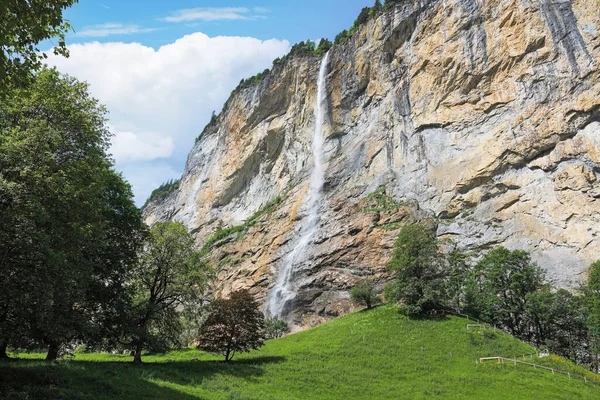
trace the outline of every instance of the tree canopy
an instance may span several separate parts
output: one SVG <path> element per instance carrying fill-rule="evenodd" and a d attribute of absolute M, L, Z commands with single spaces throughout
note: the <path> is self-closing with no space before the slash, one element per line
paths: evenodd
<path fill-rule="evenodd" d="M 195 250 L 194 239 L 181 222 L 159 222 L 153 226 L 149 233 L 137 267 L 132 271 L 133 309 L 130 319 L 134 324 L 131 328 L 131 344 L 134 348 L 134 362 L 141 362 L 142 350 L 146 347 L 161 350 L 177 344 L 181 328 L 178 308 L 183 306 L 188 302 L 200 302 L 208 279 L 208 267 L 202 260 L 199 252 Z"/>
<path fill-rule="evenodd" d="M 411 225 L 402 228 L 396 242 L 396 246 L 391 260 L 388 265 L 388 269 L 394 274 L 395 278 L 394 286 L 395 290 L 394 300 L 402 302 L 406 307 L 413 307 L 415 312 L 421 312 L 433 308 L 441 300 L 444 282 L 444 271 L 436 237 L 432 230 L 422 225 Z"/>
<path fill-rule="evenodd" d="M 53 50 L 54 54 L 68 55 L 65 39 L 65 35 L 71 27 L 63 17 L 63 11 L 74 4 L 78 0 L 39 0 L 33 1 L 5 0 L 0 3 L 0 13 L 2 20 L 0 27 L 0 94 L 2 94 L 2 89 L 11 82 L 20 85 L 32 77 L 32 72 L 38 70 L 42 67 L 42 60 L 47 57 L 45 53 L 40 52 L 38 45 L 42 41 L 55 38 L 57 41 Z"/>
<path fill-rule="evenodd" d="M 49 358 L 56 358 L 61 344 L 91 334 L 110 312 L 123 288 L 126 272 L 134 262 L 140 241 L 141 222 L 139 211 L 134 205 L 130 187 L 114 169 L 107 151 L 110 135 L 106 126 L 105 109 L 89 94 L 88 85 L 50 69 L 44 69 L 34 77 L 32 84 L 21 87 L 11 86 L 7 93 L 9 101 L 0 103 L 0 209 L 3 219 L 0 229 L 0 279 L 3 289 L 0 294 L 0 340 L 25 347 L 41 343 L 50 347 Z"/>
<path fill-rule="evenodd" d="M 265 337 L 265 317 L 259 310 L 259 305 L 250 293 L 246 289 L 232 292 L 229 299 L 214 299 L 209 307 L 209 314 L 200 331 L 198 348 L 210 353 L 223 355 L 226 361 L 230 361 L 236 353 L 247 352 L 252 349 L 258 349 L 263 345 Z"/>

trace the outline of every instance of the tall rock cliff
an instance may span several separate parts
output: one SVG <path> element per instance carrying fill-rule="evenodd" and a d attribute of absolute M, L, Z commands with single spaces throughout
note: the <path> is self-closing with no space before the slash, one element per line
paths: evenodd
<path fill-rule="evenodd" d="M 331 48 L 327 67 L 324 157 L 325 179 L 318 226 L 291 275 L 296 294 L 289 317 L 301 325 L 349 310 L 348 288 L 364 275 L 385 282 L 385 264 L 391 255 L 394 239 L 402 225 L 418 221 L 433 225 L 440 238 L 466 250 L 483 250 L 497 245 L 528 250 L 546 271 L 548 279 L 563 287 L 574 287 L 591 261 L 600 257 L 600 0 L 425 0 L 404 2 L 361 27 L 350 39 Z M 234 233 L 218 241 L 211 240 L 209 257 L 218 271 L 215 291 L 224 294 L 239 288 L 248 288 L 265 303 L 288 254 L 298 243 L 307 206 L 313 159 L 312 144 L 319 58 L 293 58 L 275 67 L 262 82 L 233 94 L 215 124 L 210 125 L 190 153 L 179 188 L 163 200 L 151 202 L 144 211 L 146 222 L 171 219 L 182 221 L 195 233 L 200 246 L 219 229 L 236 226 Z"/>

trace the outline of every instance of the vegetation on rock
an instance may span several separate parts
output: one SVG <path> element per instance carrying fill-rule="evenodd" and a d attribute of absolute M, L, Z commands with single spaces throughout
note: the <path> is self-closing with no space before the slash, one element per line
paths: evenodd
<path fill-rule="evenodd" d="M 244 224 L 219 229 L 213 234 L 207 238 L 201 250 L 201 255 L 207 255 L 210 251 L 213 245 L 218 242 L 236 233 L 241 233 L 245 232 L 250 228 L 255 225 L 259 218 L 266 214 L 272 213 L 282 201 L 281 196 L 277 196 L 265 204 L 244 222 Z"/>
<path fill-rule="evenodd" d="M 167 197 L 171 193 L 179 188 L 180 180 L 170 180 L 158 186 L 158 188 L 153 190 L 151 194 L 144 204 L 142 208 L 144 208 L 152 202 L 156 201 L 160 201 Z"/>

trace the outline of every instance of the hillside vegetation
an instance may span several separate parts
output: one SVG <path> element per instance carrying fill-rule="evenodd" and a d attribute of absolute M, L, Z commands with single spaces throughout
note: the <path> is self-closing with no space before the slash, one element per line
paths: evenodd
<path fill-rule="evenodd" d="M 131 365 L 129 356 L 101 354 L 77 354 L 73 360 L 50 363 L 33 360 L 20 360 L 0 364 L 0 398 L 7 399 L 116 399 L 133 398 L 190 399 L 194 398 L 211 399 L 427 399 L 435 398 L 454 399 L 589 399 L 600 398 L 600 385 L 522 365 L 476 364 L 476 358 L 488 356 L 518 356 L 535 352 L 532 347 L 505 334 L 486 330 L 466 330 L 467 319 L 456 317 L 425 318 L 413 319 L 401 315 L 394 306 L 382 306 L 373 310 L 354 313 L 310 330 L 267 342 L 261 350 L 242 355 L 235 362 L 225 363 L 204 353 L 192 350 L 145 356 L 145 365 Z M 589 380 L 599 380 L 598 376 L 560 358 L 551 356 L 533 361 L 582 375 L 586 374 Z"/>

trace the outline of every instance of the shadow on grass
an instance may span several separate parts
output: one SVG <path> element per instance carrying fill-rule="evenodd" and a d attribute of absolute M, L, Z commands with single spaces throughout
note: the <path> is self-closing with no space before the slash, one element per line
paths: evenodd
<path fill-rule="evenodd" d="M 172 384 L 191 387 L 200 386 L 206 380 L 215 375 L 228 375 L 247 380 L 252 380 L 264 374 L 264 365 L 285 361 L 285 357 L 257 357 L 227 363 L 219 361 L 190 361 L 151 363 L 137 365 L 130 363 L 107 361 L 70 361 L 55 363 L 49 363 L 38 360 L 22 360 L 4 363 L 0 363 L 0 398 L 10 400 L 19 399 L 179 399 L 202 398 L 189 395 L 167 386 Z"/>
<path fill-rule="evenodd" d="M 386 303 L 377 303 L 379 304 L 372 305 L 371 308 L 364 308 L 358 311 L 359 313 L 363 313 L 370 312 L 376 309 L 377 308 L 387 305 Z"/>

